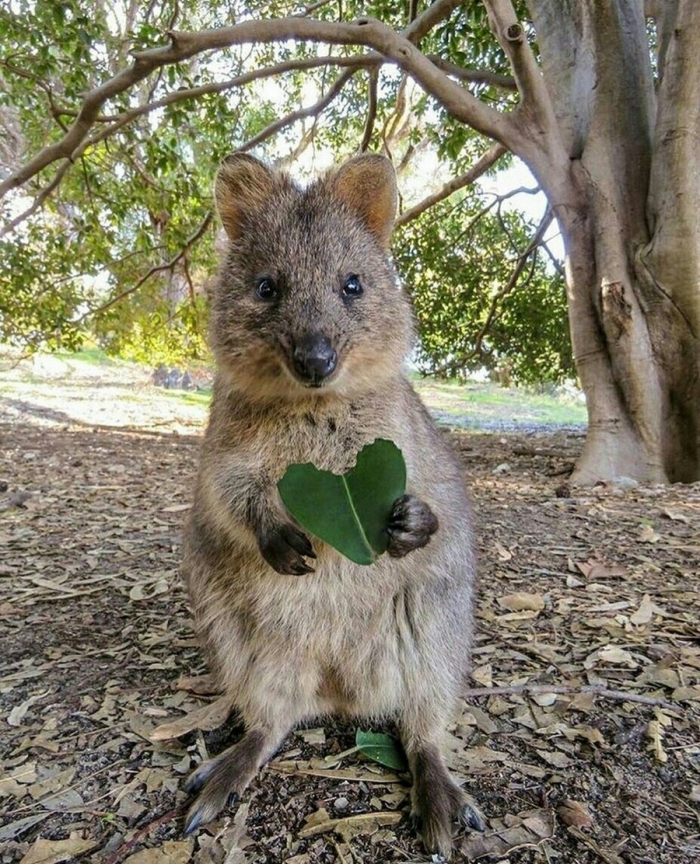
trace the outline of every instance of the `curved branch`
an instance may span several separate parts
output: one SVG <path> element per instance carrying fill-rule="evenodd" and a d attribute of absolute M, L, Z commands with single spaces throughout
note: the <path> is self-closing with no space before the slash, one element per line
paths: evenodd
<path fill-rule="evenodd" d="M 428 209 L 451 195 L 455 192 L 474 182 L 496 163 L 507 150 L 502 144 L 496 143 L 485 153 L 479 159 L 468 171 L 448 182 L 439 190 L 400 215 L 396 221 L 396 226 L 401 226 L 417 218 Z"/>
<path fill-rule="evenodd" d="M 68 169 L 88 149 L 110 137 L 134 119 L 171 104 L 213 93 L 219 93 L 236 86 L 241 86 L 261 78 L 293 70 L 331 65 L 348 66 L 353 67 L 352 74 L 360 68 L 381 63 L 381 58 L 359 57 L 355 58 L 329 58 L 286 62 L 240 75 L 226 81 L 175 91 L 159 100 L 125 111 L 116 116 L 97 118 L 110 124 L 86 139 L 56 172 L 53 178 L 29 206 L 0 230 L 0 238 L 11 232 L 18 225 L 38 210 L 60 184 Z M 331 88 L 328 94 L 312 107 L 290 114 L 270 125 L 257 136 L 239 149 L 243 151 L 250 149 L 268 138 L 277 131 L 307 116 L 314 116 L 321 112 L 337 94 L 345 83 L 346 78 L 337 89 Z"/>
<path fill-rule="evenodd" d="M 8 176 L 0 185 L 0 198 L 9 191 L 18 187 L 57 160 L 73 158 L 77 149 L 85 140 L 106 102 L 135 85 L 163 66 L 177 63 L 203 52 L 254 42 L 267 43 L 295 39 L 346 45 L 362 45 L 373 49 L 402 68 L 459 120 L 472 126 L 482 133 L 505 143 L 516 134 L 516 127 L 510 118 L 485 105 L 440 70 L 414 46 L 411 40 L 419 37 L 425 27 L 438 12 L 442 14 L 458 5 L 452 0 L 438 0 L 401 35 L 377 20 L 361 19 L 355 23 L 333 23 L 297 18 L 241 22 L 230 27 L 193 33 L 170 32 L 170 45 L 135 53 L 132 65 L 86 94 L 77 118 L 63 137 L 38 153 L 25 165 Z"/>
<path fill-rule="evenodd" d="M 404 35 L 411 43 L 418 44 L 423 37 L 434 27 L 441 21 L 445 19 L 457 8 L 462 5 L 463 0 L 434 0 L 423 13 L 413 20 L 405 30 Z"/>
<path fill-rule="evenodd" d="M 526 266 L 528 259 L 534 250 L 541 244 L 547 229 L 553 220 L 554 216 L 552 209 L 548 207 L 534 235 L 526 248 L 518 258 L 514 269 L 505 285 L 492 298 L 486 319 L 476 335 L 473 349 L 450 363 L 447 368 L 458 369 L 471 359 L 481 354 L 482 345 L 495 317 L 501 300 L 515 288 Z"/>
<path fill-rule="evenodd" d="M 485 70 L 467 69 L 443 59 L 438 55 L 432 54 L 427 56 L 437 67 L 450 76 L 471 84 L 487 84 L 505 90 L 517 92 L 517 86 L 515 80 L 512 76 L 503 75 Z"/>
<path fill-rule="evenodd" d="M 195 99 L 204 95 L 215 94 L 259 80 L 288 72 L 332 66 L 364 68 L 381 65 L 382 59 L 374 55 L 362 55 L 354 57 L 327 57 L 288 61 L 241 74 L 222 82 L 213 82 L 195 87 L 178 89 L 157 100 L 114 115 L 102 115 L 96 118 L 99 122 L 116 122 L 127 121 L 174 103 L 189 99 Z"/>
<path fill-rule="evenodd" d="M 240 152 L 245 152 L 252 149 L 282 129 L 302 119 L 320 114 L 338 95 L 343 88 L 358 70 L 354 69 L 348 69 L 343 72 L 334 82 L 325 95 L 312 106 L 291 113 L 271 123 L 255 136 L 239 148 Z"/>
<path fill-rule="evenodd" d="M 173 269 L 178 262 L 186 257 L 191 248 L 205 233 L 213 219 L 213 211 L 209 211 L 194 233 L 186 240 L 179 252 L 166 262 L 152 267 L 129 288 L 97 307 L 86 312 L 77 319 L 76 323 L 80 324 L 92 317 L 105 311 L 118 303 L 126 297 L 134 293 L 153 276 L 157 273 Z"/>
<path fill-rule="evenodd" d="M 378 70 L 375 68 L 370 70 L 368 84 L 368 111 L 363 132 L 363 136 L 360 146 L 360 152 L 365 152 L 370 145 L 376 119 L 377 111 Z"/>
<path fill-rule="evenodd" d="M 1 228 L 0 232 L 0 238 L 1 238 L 12 232 L 17 226 L 36 212 L 45 202 L 60 184 L 71 165 L 70 161 L 65 163 L 59 167 L 51 181 L 47 185 L 33 200 L 30 206 L 21 212 Z"/>
<path fill-rule="evenodd" d="M 518 20 L 511 0 L 483 0 L 493 30 L 512 67 L 516 84 L 521 97 L 521 118 L 528 118 L 529 123 L 521 122 L 523 129 L 516 137 L 516 147 L 511 148 L 519 155 L 523 155 L 523 146 L 517 147 L 523 131 L 529 132 L 532 140 L 534 132 L 537 149 L 544 155 L 545 150 L 549 151 L 549 162 L 553 164 L 563 158 L 565 164 L 568 157 L 563 151 L 557 135 L 558 126 L 550 96 L 523 27 Z"/>

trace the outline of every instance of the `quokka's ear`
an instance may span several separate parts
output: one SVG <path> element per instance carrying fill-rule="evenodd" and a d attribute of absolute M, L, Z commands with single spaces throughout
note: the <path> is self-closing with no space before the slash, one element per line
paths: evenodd
<path fill-rule="evenodd" d="M 332 194 L 341 200 L 357 214 L 376 237 L 383 248 L 388 248 L 397 210 L 397 189 L 395 172 L 390 160 L 377 154 L 363 154 L 350 160 L 338 169 L 329 179 L 329 187 Z"/>
<path fill-rule="evenodd" d="M 273 194 L 276 178 L 274 171 L 262 162 L 246 154 L 234 153 L 225 157 L 217 173 L 214 184 L 214 197 L 218 213 L 228 236 L 234 240 L 240 236 L 244 214 L 258 210 L 264 206 Z"/>

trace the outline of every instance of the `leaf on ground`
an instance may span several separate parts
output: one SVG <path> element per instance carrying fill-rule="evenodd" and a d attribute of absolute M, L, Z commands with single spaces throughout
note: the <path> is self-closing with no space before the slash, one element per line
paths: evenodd
<path fill-rule="evenodd" d="M 347 817 L 322 819 L 322 811 L 318 811 L 320 815 L 312 814 L 311 824 L 308 824 L 298 832 L 298 837 L 303 839 L 325 833 L 332 832 L 338 833 L 346 842 L 351 838 L 359 834 L 373 834 L 381 828 L 398 824 L 403 818 L 403 812 L 385 811 L 360 814 Z"/>
<path fill-rule="evenodd" d="M 577 562 L 576 566 L 584 576 L 587 582 L 593 582 L 608 578 L 619 577 L 625 577 L 627 574 L 627 567 L 620 565 L 608 565 L 603 562 L 592 559 L 584 563 Z"/>
<path fill-rule="evenodd" d="M 653 617 L 655 609 L 649 594 L 645 594 L 638 608 L 630 617 L 630 622 L 635 625 L 638 626 L 650 623 Z"/>
<path fill-rule="evenodd" d="M 97 841 L 90 839 L 83 839 L 77 832 L 71 834 L 68 839 L 59 840 L 37 839 L 21 860 L 19 864 L 58 864 L 72 859 L 89 851 L 98 845 Z"/>
<path fill-rule="evenodd" d="M 197 695 L 220 695 L 222 691 L 220 686 L 218 685 L 214 676 L 210 674 L 205 674 L 200 676 L 181 676 L 177 681 L 174 689 L 193 693 Z"/>
<path fill-rule="evenodd" d="M 464 723 L 470 725 L 475 725 L 481 731 L 489 735 L 498 731 L 498 726 L 491 718 L 487 712 L 476 706 L 467 705 L 460 719 Z"/>
<path fill-rule="evenodd" d="M 69 766 L 68 768 L 58 771 L 49 772 L 48 775 L 29 786 L 27 790 L 34 800 L 39 800 L 45 797 L 63 790 L 72 783 L 76 770 L 75 766 Z"/>
<path fill-rule="evenodd" d="M 557 814 L 564 824 L 568 826 L 572 825 L 581 828 L 591 827 L 594 821 L 587 807 L 584 803 L 575 800 L 567 799 L 557 809 Z"/>
<path fill-rule="evenodd" d="M 516 592 L 498 598 L 497 602 L 504 608 L 514 611 L 521 611 L 525 610 L 534 611 L 541 611 L 545 605 L 544 598 L 539 594 L 523 592 Z"/>
<path fill-rule="evenodd" d="M 660 540 L 660 535 L 654 530 L 653 526 L 649 524 L 646 524 L 642 526 L 639 536 L 640 541 L 644 543 L 655 544 Z"/>
<path fill-rule="evenodd" d="M 319 469 L 311 463 L 290 465 L 278 485 L 280 496 L 290 514 L 312 534 L 332 546 L 355 563 L 369 565 L 386 550 L 388 543 L 387 527 L 394 503 L 404 494 L 406 483 L 406 465 L 401 451 L 392 441 L 377 439 L 359 452 L 355 466 L 342 475 Z"/>
<path fill-rule="evenodd" d="M 477 667 L 471 670 L 470 676 L 475 683 L 480 686 L 489 687 L 493 686 L 492 675 L 492 664 L 485 664 L 485 665 Z"/>
<path fill-rule="evenodd" d="M 190 861 L 195 841 L 191 840 L 165 841 L 161 847 L 144 849 L 124 859 L 124 864 L 186 864 Z"/>
<path fill-rule="evenodd" d="M 226 721 L 233 710 L 234 702 L 230 696 L 224 695 L 218 699 L 201 707 L 180 718 L 158 726 L 149 735 L 150 741 L 163 741 L 180 737 L 196 729 L 204 731 L 211 731 L 221 727 Z"/>
<path fill-rule="evenodd" d="M 35 825 L 47 819 L 49 815 L 48 812 L 25 817 L 0 826 L 0 842 L 12 840 Z"/>
<path fill-rule="evenodd" d="M 495 550 L 500 560 L 506 562 L 513 558 L 513 553 L 500 543 L 495 541 L 494 546 Z"/>
<path fill-rule="evenodd" d="M 0 798 L 8 796 L 21 797 L 27 792 L 27 787 L 37 781 L 37 765 L 36 761 L 28 761 L 17 767 L 7 775 L 0 777 Z"/>
<path fill-rule="evenodd" d="M 406 757 L 400 742 L 394 736 L 384 733 L 365 732 L 359 729 L 356 733 L 355 742 L 360 752 L 368 758 L 380 764 L 395 770 L 404 771 L 408 769 Z"/>
<path fill-rule="evenodd" d="M 10 712 L 7 718 L 7 723 L 11 726 L 16 727 L 20 726 L 29 708 L 49 694 L 50 690 L 48 689 L 41 693 L 30 697 L 20 704 L 14 707 Z"/>
<path fill-rule="evenodd" d="M 315 729 L 296 730 L 295 734 L 309 745 L 316 746 L 322 746 L 326 741 L 325 729 L 321 728 L 313 728 Z"/>
<path fill-rule="evenodd" d="M 541 841 L 554 837 L 554 818 L 550 811 L 541 809 L 526 811 L 515 816 L 508 816 L 503 820 L 491 820 L 490 830 L 483 834 L 474 832 L 457 844 L 457 848 L 468 861 L 491 856 L 504 856 L 517 847 L 538 845 Z"/>
<path fill-rule="evenodd" d="M 632 669 L 637 668 L 639 663 L 630 652 L 615 645 L 606 645 L 590 654 L 584 661 L 584 668 L 591 669 L 600 664 L 622 665 Z"/>
<path fill-rule="evenodd" d="M 537 749 L 537 755 L 550 765 L 556 768 L 564 769 L 572 765 L 572 759 L 564 753 L 557 751 L 546 751 Z"/>

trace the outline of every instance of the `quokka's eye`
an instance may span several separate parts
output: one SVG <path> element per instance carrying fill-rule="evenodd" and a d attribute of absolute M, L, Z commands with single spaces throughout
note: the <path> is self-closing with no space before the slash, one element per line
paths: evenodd
<path fill-rule="evenodd" d="M 342 289 L 343 296 L 354 298 L 363 294 L 363 288 L 358 276 L 353 274 L 346 279 Z"/>
<path fill-rule="evenodd" d="M 277 285 L 271 277 L 262 277 L 257 280 L 256 287 L 256 295 L 259 299 L 268 301 L 276 299 L 279 293 Z"/>

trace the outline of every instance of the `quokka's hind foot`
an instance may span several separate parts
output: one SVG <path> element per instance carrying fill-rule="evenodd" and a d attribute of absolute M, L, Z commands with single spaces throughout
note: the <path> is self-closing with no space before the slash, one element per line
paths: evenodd
<path fill-rule="evenodd" d="M 185 828 L 185 835 L 189 835 L 202 825 L 214 820 L 224 808 L 243 792 L 255 775 L 259 768 L 276 749 L 276 745 L 266 733 L 258 730 L 253 730 L 246 733 L 240 741 L 209 761 L 202 763 L 189 777 L 183 786 L 186 792 L 198 796 L 187 813 Z"/>
<path fill-rule="evenodd" d="M 471 830 L 484 831 L 485 827 L 483 817 L 475 803 L 461 790 L 450 776 L 435 745 L 429 745 L 415 752 L 410 760 L 413 774 L 412 801 L 412 818 L 427 850 L 449 860 L 453 844 L 453 823 L 457 822 Z"/>

